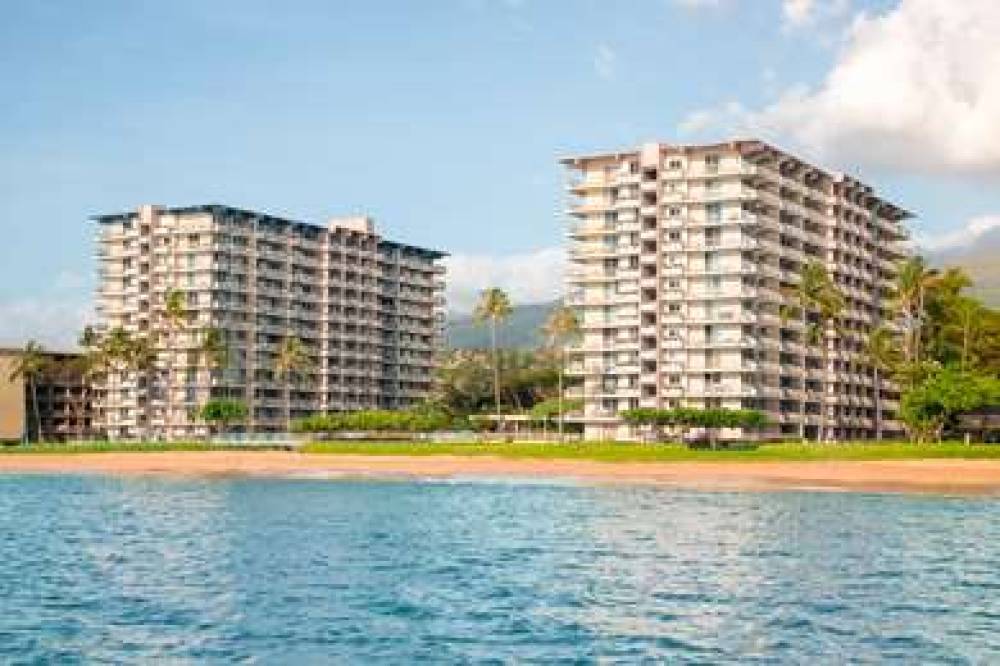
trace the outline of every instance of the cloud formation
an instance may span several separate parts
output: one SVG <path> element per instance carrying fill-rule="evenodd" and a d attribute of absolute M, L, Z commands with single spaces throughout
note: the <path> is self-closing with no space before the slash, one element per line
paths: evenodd
<path fill-rule="evenodd" d="M 849 28 L 842 49 L 821 84 L 814 88 L 798 87 L 787 90 L 773 103 L 760 110 L 746 110 L 737 103 L 693 113 L 680 127 L 704 129 L 710 119 L 716 127 L 791 140 L 812 153 L 833 162 L 895 168 L 909 172 L 980 174 L 1000 174 L 1000 40 L 1000 3 L 995 0 L 902 0 L 898 6 L 880 15 L 858 14 Z M 792 4 L 791 18 L 802 20 L 810 15 L 814 2 L 800 2 Z"/>
<path fill-rule="evenodd" d="M 940 251 L 961 249 L 971 247 L 975 244 L 986 234 L 995 229 L 1000 229 L 1000 214 L 988 214 L 971 218 L 963 227 L 951 232 L 932 236 L 918 235 L 915 242 L 920 248 L 933 251 Z"/>
<path fill-rule="evenodd" d="M 446 259 L 448 294 L 448 309 L 458 312 L 468 312 L 472 310 L 481 290 L 490 287 L 499 287 L 508 292 L 514 303 L 528 303 L 550 301 L 559 298 L 564 292 L 565 250 L 559 246 L 531 252 L 504 256 L 456 254 Z"/>

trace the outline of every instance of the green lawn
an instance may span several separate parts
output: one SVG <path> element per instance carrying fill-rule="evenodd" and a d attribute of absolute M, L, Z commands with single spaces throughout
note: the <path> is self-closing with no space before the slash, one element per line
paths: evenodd
<path fill-rule="evenodd" d="M 307 454 L 404 455 L 413 456 L 447 455 L 545 459 L 581 459 L 602 461 L 788 461 L 833 460 L 892 460 L 941 458 L 1000 459 L 1000 445 L 966 445 L 960 442 L 916 445 L 904 442 L 871 443 L 809 444 L 795 443 L 765 444 L 754 450 L 691 450 L 678 444 L 648 444 L 601 442 L 569 443 L 502 443 L 498 444 L 399 442 L 345 442 L 309 443 L 300 450 Z M 0 455 L 199 450 L 238 450 L 239 446 L 212 446 L 196 442 L 147 443 L 119 443 L 95 442 L 71 444 L 39 444 L 0 447 Z"/>
<path fill-rule="evenodd" d="M 179 451 L 194 450 L 225 450 L 235 448 L 226 446 L 214 446 L 199 442 L 165 442 L 133 443 L 96 441 L 98 442 L 54 443 L 11 444 L 0 446 L 0 455 L 49 454 L 120 452 Z"/>
<path fill-rule="evenodd" d="M 678 444 L 648 444 L 596 442 L 557 444 L 527 443 L 498 444 L 391 442 L 384 443 L 362 442 L 326 442 L 309 444 L 303 450 L 308 453 L 383 455 L 436 455 L 495 456 L 507 458 L 576 459 L 606 461 L 764 461 L 855 460 L 884 460 L 946 458 L 1000 459 L 1000 445 L 966 445 L 960 442 L 917 445 L 903 442 L 881 443 L 804 444 L 800 443 L 765 444 L 754 450 L 692 450 Z"/>

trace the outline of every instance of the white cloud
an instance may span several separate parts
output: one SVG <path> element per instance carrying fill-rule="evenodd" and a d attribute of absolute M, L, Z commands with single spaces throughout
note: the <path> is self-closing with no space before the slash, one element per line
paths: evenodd
<path fill-rule="evenodd" d="M 917 246 L 923 249 L 934 251 L 951 250 L 970 247 L 974 244 L 985 234 L 1000 227 L 1000 214 L 988 214 L 972 218 L 961 228 L 948 233 L 929 236 L 921 234 L 917 236 L 916 241 Z"/>
<path fill-rule="evenodd" d="M 801 26 L 808 22 L 812 15 L 815 8 L 815 4 L 814 0 L 784 0 L 782 6 L 783 17 L 787 23 L 793 26 Z"/>
<path fill-rule="evenodd" d="M 614 78 L 616 72 L 617 56 L 615 50 L 606 44 L 600 44 L 597 49 L 593 64 L 596 74 L 601 78 L 605 80 L 610 80 Z"/>
<path fill-rule="evenodd" d="M 526 253 L 502 256 L 456 254 L 447 259 L 448 309 L 459 312 L 468 312 L 472 310 L 481 290 L 491 287 L 499 287 L 506 290 L 515 304 L 550 301 L 561 297 L 564 292 L 565 251 L 562 247 L 552 247 Z"/>
<path fill-rule="evenodd" d="M 828 22 L 842 17 L 847 14 L 850 7 L 850 0 L 782 0 L 782 17 L 786 28 L 790 29 L 806 27 Z"/>
<path fill-rule="evenodd" d="M 47 297 L 30 300 L 0 302 L 0 345 L 20 347 L 29 340 L 36 340 L 46 347 L 55 350 L 68 350 L 76 348 L 76 340 L 84 325 L 95 320 L 95 316 L 89 303 L 75 300 L 63 300 Z"/>
<path fill-rule="evenodd" d="M 826 160 L 933 173 L 1000 173 L 1000 38 L 1000 3 L 995 0 L 902 0 L 898 7 L 879 15 L 860 14 L 856 17 L 832 68 L 818 87 L 789 89 L 771 105 L 758 111 L 732 114 L 715 112 L 730 127 L 788 139 Z"/>

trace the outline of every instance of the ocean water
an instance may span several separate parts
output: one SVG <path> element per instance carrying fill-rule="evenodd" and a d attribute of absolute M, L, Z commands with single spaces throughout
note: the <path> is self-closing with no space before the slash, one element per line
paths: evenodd
<path fill-rule="evenodd" d="M 539 662 L 794 663 L 890 662 L 911 663 L 995 663 L 1000 661 L 1000 501 L 985 499 L 838 493 L 705 493 L 649 487 L 611 487 L 509 482 L 417 482 L 235 479 L 217 480 L 55 476 L 0 476 L 0 663 L 535 663 Z"/>

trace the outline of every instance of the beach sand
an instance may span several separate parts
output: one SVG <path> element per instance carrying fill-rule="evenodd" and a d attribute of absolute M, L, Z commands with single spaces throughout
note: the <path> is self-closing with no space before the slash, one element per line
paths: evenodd
<path fill-rule="evenodd" d="M 819 489 L 837 491 L 952 493 L 957 494 L 1000 494 L 1000 460 L 961 460 L 951 459 L 887 461 L 756 462 L 601 462 L 580 460 L 518 459 L 491 457 L 428 456 L 424 457 L 311 454 L 276 451 L 180 451 L 172 452 L 139 452 L 0 455 L 0 473 L 92 473 L 118 475 L 149 474 L 215 476 L 272 476 L 328 478 L 357 477 L 406 478 L 497 478 L 562 479 L 593 483 L 630 484 L 659 484 L 711 490 L 776 490 Z"/>

